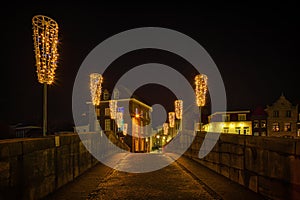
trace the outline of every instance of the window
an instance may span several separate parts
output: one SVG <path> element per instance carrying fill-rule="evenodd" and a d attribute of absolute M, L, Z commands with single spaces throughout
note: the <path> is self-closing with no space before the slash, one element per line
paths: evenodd
<path fill-rule="evenodd" d="M 292 111 L 288 110 L 286 112 L 286 117 L 291 117 L 291 112 Z"/>
<path fill-rule="evenodd" d="M 261 136 L 266 136 L 266 132 L 264 130 L 262 133 L 261 131 Z"/>
<path fill-rule="evenodd" d="M 110 116 L 110 108 L 105 108 L 105 116 Z"/>
<path fill-rule="evenodd" d="M 236 133 L 239 134 L 241 133 L 241 128 L 240 127 L 236 127 L 235 130 Z"/>
<path fill-rule="evenodd" d="M 266 128 L 266 120 L 261 120 L 261 128 Z"/>
<path fill-rule="evenodd" d="M 105 119 L 105 131 L 110 131 L 111 130 L 110 123 L 110 119 Z"/>
<path fill-rule="evenodd" d="M 243 133 L 245 134 L 243 135 L 249 135 L 250 134 L 250 130 L 249 127 L 244 127 Z"/>
<path fill-rule="evenodd" d="M 254 132 L 253 135 L 255 136 L 259 136 L 259 132 Z"/>
<path fill-rule="evenodd" d="M 230 122 L 230 115 L 229 114 L 226 114 L 222 115 L 222 121 L 228 122 L 229 120 Z"/>
<path fill-rule="evenodd" d="M 238 114 L 238 121 L 246 121 L 246 114 Z"/>
<path fill-rule="evenodd" d="M 279 112 L 280 111 L 277 110 L 273 111 L 273 117 L 279 117 Z"/>
<path fill-rule="evenodd" d="M 229 127 L 223 127 L 223 133 L 228 133 L 229 131 Z"/>
<path fill-rule="evenodd" d="M 288 132 L 291 131 L 291 123 L 284 123 L 284 131 Z"/>
<path fill-rule="evenodd" d="M 278 132 L 279 130 L 279 123 L 275 122 L 274 122 L 272 126 L 272 130 L 275 132 Z"/>
<path fill-rule="evenodd" d="M 99 117 L 100 115 L 100 108 L 95 108 L 96 110 L 96 116 Z"/>
<path fill-rule="evenodd" d="M 259 121 L 258 120 L 254 120 L 253 125 L 254 128 L 259 128 Z"/>

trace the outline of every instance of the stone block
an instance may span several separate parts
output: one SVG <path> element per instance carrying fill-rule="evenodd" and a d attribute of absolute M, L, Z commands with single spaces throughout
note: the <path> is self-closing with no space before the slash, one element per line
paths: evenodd
<path fill-rule="evenodd" d="M 230 163 L 230 154 L 228 153 L 220 153 L 220 162 L 222 165 L 231 166 Z"/>
<path fill-rule="evenodd" d="M 240 145 L 244 145 L 245 139 L 246 136 L 233 134 L 221 134 L 219 140 L 222 143 L 227 143 Z"/>
<path fill-rule="evenodd" d="M 257 193 L 258 191 L 258 177 L 256 176 L 250 176 L 249 179 L 249 183 L 248 188 L 253 191 Z"/>
<path fill-rule="evenodd" d="M 234 168 L 243 170 L 244 168 L 244 156 L 240 155 L 231 154 L 230 157 L 230 167 L 233 167 Z"/>
<path fill-rule="evenodd" d="M 0 158 L 6 158 L 14 156 L 17 156 L 22 154 L 22 145 L 21 141 L 12 139 L 14 140 L 0 140 Z"/>
<path fill-rule="evenodd" d="M 254 147 L 246 147 L 245 150 L 245 168 L 249 171 L 254 172 L 261 175 L 266 175 L 265 173 L 268 168 L 269 164 L 270 164 L 269 161 L 268 151 L 266 151 L 262 149 L 258 149 Z"/>
<path fill-rule="evenodd" d="M 233 181 L 238 183 L 239 181 L 239 171 L 241 170 L 236 169 L 231 167 L 230 169 L 229 167 L 229 178 Z"/>
<path fill-rule="evenodd" d="M 276 153 L 278 152 L 273 152 L 269 151 L 268 154 L 268 164 L 266 169 L 265 167 L 265 173 L 263 174 L 271 178 L 282 179 L 280 180 L 290 181 L 291 172 L 290 165 L 290 157 L 286 155 L 280 154 Z"/>
<path fill-rule="evenodd" d="M 298 157 L 291 156 L 290 158 L 290 162 L 289 166 L 285 166 L 285 167 L 290 169 L 290 181 L 292 184 L 300 186 L 300 158 Z"/>
<path fill-rule="evenodd" d="M 228 178 L 229 178 L 229 167 L 224 165 L 221 165 L 220 168 L 220 174 Z"/>
<path fill-rule="evenodd" d="M 295 152 L 297 156 L 300 156 L 300 141 L 297 140 L 296 145 L 296 152 Z"/>
<path fill-rule="evenodd" d="M 10 163 L 7 161 L 0 161 L 0 187 L 2 187 L 9 186 L 10 172 Z"/>
<path fill-rule="evenodd" d="M 296 141 L 295 139 L 283 138 L 269 137 L 265 137 L 263 140 L 263 148 L 267 150 L 273 151 L 279 153 L 291 154 L 295 154 L 296 145 Z"/>
<path fill-rule="evenodd" d="M 26 139 L 22 142 L 23 144 L 23 154 L 29 154 L 29 153 L 41 150 L 46 149 L 54 148 L 55 146 L 55 141 L 54 137 L 48 137 L 44 138 L 34 138 Z"/>
<path fill-rule="evenodd" d="M 289 187 L 290 187 L 289 184 L 285 183 L 286 182 L 279 181 L 275 179 L 271 179 L 266 177 L 260 176 L 258 176 L 258 193 L 259 193 L 271 199 L 291 199 L 291 195 Z"/>

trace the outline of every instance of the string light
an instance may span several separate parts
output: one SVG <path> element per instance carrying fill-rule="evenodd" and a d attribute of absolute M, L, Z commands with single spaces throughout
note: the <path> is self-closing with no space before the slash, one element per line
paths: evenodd
<path fill-rule="evenodd" d="M 101 74 L 96 73 L 92 73 L 91 75 L 90 73 L 90 88 L 92 103 L 94 105 L 100 105 L 100 103 L 102 87 L 103 78 Z"/>
<path fill-rule="evenodd" d="M 58 24 L 52 19 L 46 16 L 41 15 L 37 15 L 32 18 L 33 30 L 33 34 L 34 46 L 36 65 L 37 69 L 38 81 L 41 83 L 52 84 L 54 81 L 55 73 L 56 67 L 57 69 L 58 57 L 59 56 L 57 47 L 58 43 Z"/>
<path fill-rule="evenodd" d="M 168 135 L 169 125 L 168 123 L 163 123 L 163 129 L 164 135 Z"/>
<path fill-rule="evenodd" d="M 175 112 L 169 112 L 168 115 L 169 121 L 169 125 L 172 129 L 174 127 L 175 123 Z"/>
<path fill-rule="evenodd" d="M 175 110 L 176 118 L 178 119 L 182 119 L 183 105 L 183 101 L 181 100 L 175 100 L 174 105 L 175 103 Z"/>
<path fill-rule="evenodd" d="M 195 83 L 196 87 L 195 91 L 196 97 L 196 102 L 198 107 L 201 107 L 205 105 L 207 89 L 207 76 L 203 74 L 200 74 L 195 77 Z"/>
<path fill-rule="evenodd" d="M 111 119 L 116 119 L 117 111 L 117 101 L 115 100 L 111 100 L 109 101 L 110 115 Z"/>

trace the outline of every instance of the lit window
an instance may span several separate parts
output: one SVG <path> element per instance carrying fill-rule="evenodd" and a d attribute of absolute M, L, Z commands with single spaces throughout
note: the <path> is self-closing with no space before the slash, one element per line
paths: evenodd
<path fill-rule="evenodd" d="M 236 127 L 235 130 L 236 133 L 239 134 L 241 133 L 241 128 L 240 127 Z"/>
<path fill-rule="evenodd" d="M 262 133 L 261 131 L 261 136 L 266 136 L 266 132 L 264 130 Z"/>
<path fill-rule="evenodd" d="M 228 122 L 229 120 L 230 122 L 230 115 L 229 114 L 226 114 L 222 115 L 222 121 Z"/>
<path fill-rule="evenodd" d="M 244 131 L 243 129 L 244 133 L 243 131 L 244 135 L 249 135 L 250 134 L 250 130 L 249 127 L 244 127 Z"/>
<path fill-rule="evenodd" d="M 275 110 L 274 112 L 273 110 L 273 117 L 279 117 L 279 111 Z"/>
<path fill-rule="evenodd" d="M 286 112 L 286 117 L 291 117 L 291 112 L 292 111 L 288 110 Z"/>
<path fill-rule="evenodd" d="M 111 130 L 110 123 L 110 119 L 105 119 L 105 131 L 110 131 Z"/>
<path fill-rule="evenodd" d="M 266 120 L 261 120 L 261 128 L 266 128 Z"/>
<path fill-rule="evenodd" d="M 259 132 L 254 132 L 253 136 L 254 135 L 255 136 L 259 136 Z"/>
<path fill-rule="evenodd" d="M 279 123 L 275 122 L 274 122 L 272 126 L 272 130 L 275 132 L 278 132 L 279 130 Z"/>
<path fill-rule="evenodd" d="M 228 133 L 229 131 L 229 127 L 223 127 L 223 133 Z"/>
<path fill-rule="evenodd" d="M 238 114 L 238 120 L 241 121 L 246 121 L 246 114 Z"/>
<path fill-rule="evenodd" d="M 288 132 L 291 131 L 291 123 L 284 123 L 284 131 Z"/>
<path fill-rule="evenodd" d="M 110 108 L 105 108 L 105 116 L 110 116 Z"/>
<path fill-rule="evenodd" d="M 259 121 L 258 120 L 254 120 L 253 125 L 254 128 L 259 128 Z"/>

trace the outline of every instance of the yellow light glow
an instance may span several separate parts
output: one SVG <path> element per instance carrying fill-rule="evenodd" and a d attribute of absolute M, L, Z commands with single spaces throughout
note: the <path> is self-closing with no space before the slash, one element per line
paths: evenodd
<path fill-rule="evenodd" d="M 168 113 L 169 125 L 172 129 L 173 128 L 175 124 L 175 112 L 170 112 Z"/>
<path fill-rule="evenodd" d="M 38 81 L 42 83 L 52 84 L 54 81 L 55 73 L 56 67 L 57 69 L 58 57 L 59 56 L 57 47 L 58 43 L 58 24 L 52 19 L 46 16 L 41 15 L 37 15 L 32 18 L 33 32 L 34 47 L 36 64 L 37 69 Z"/>
<path fill-rule="evenodd" d="M 169 124 L 168 123 L 164 123 L 163 125 L 163 129 L 164 135 L 167 135 L 168 133 L 169 128 Z"/>
<path fill-rule="evenodd" d="M 90 88 L 92 103 L 94 105 L 100 105 L 100 103 L 102 87 L 103 78 L 101 74 L 96 73 L 92 73 L 91 75 L 90 73 Z"/>
<path fill-rule="evenodd" d="M 138 118 L 141 116 L 139 114 L 135 114 L 135 117 Z"/>
<path fill-rule="evenodd" d="M 117 101 L 115 100 L 111 100 L 109 101 L 110 115 L 111 119 L 116 119 L 117 107 Z"/>
<path fill-rule="evenodd" d="M 203 106 L 204 106 L 206 101 L 207 85 L 207 76 L 203 74 L 197 74 L 195 78 L 195 83 L 196 87 L 195 90 L 196 98 L 196 102 L 198 107 Z"/>
<path fill-rule="evenodd" d="M 174 105 L 175 103 L 175 110 L 176 118 L 178 119 L 182 119 L 183 107 L 183 101 L 181 100 L 175 100 Z"/>

